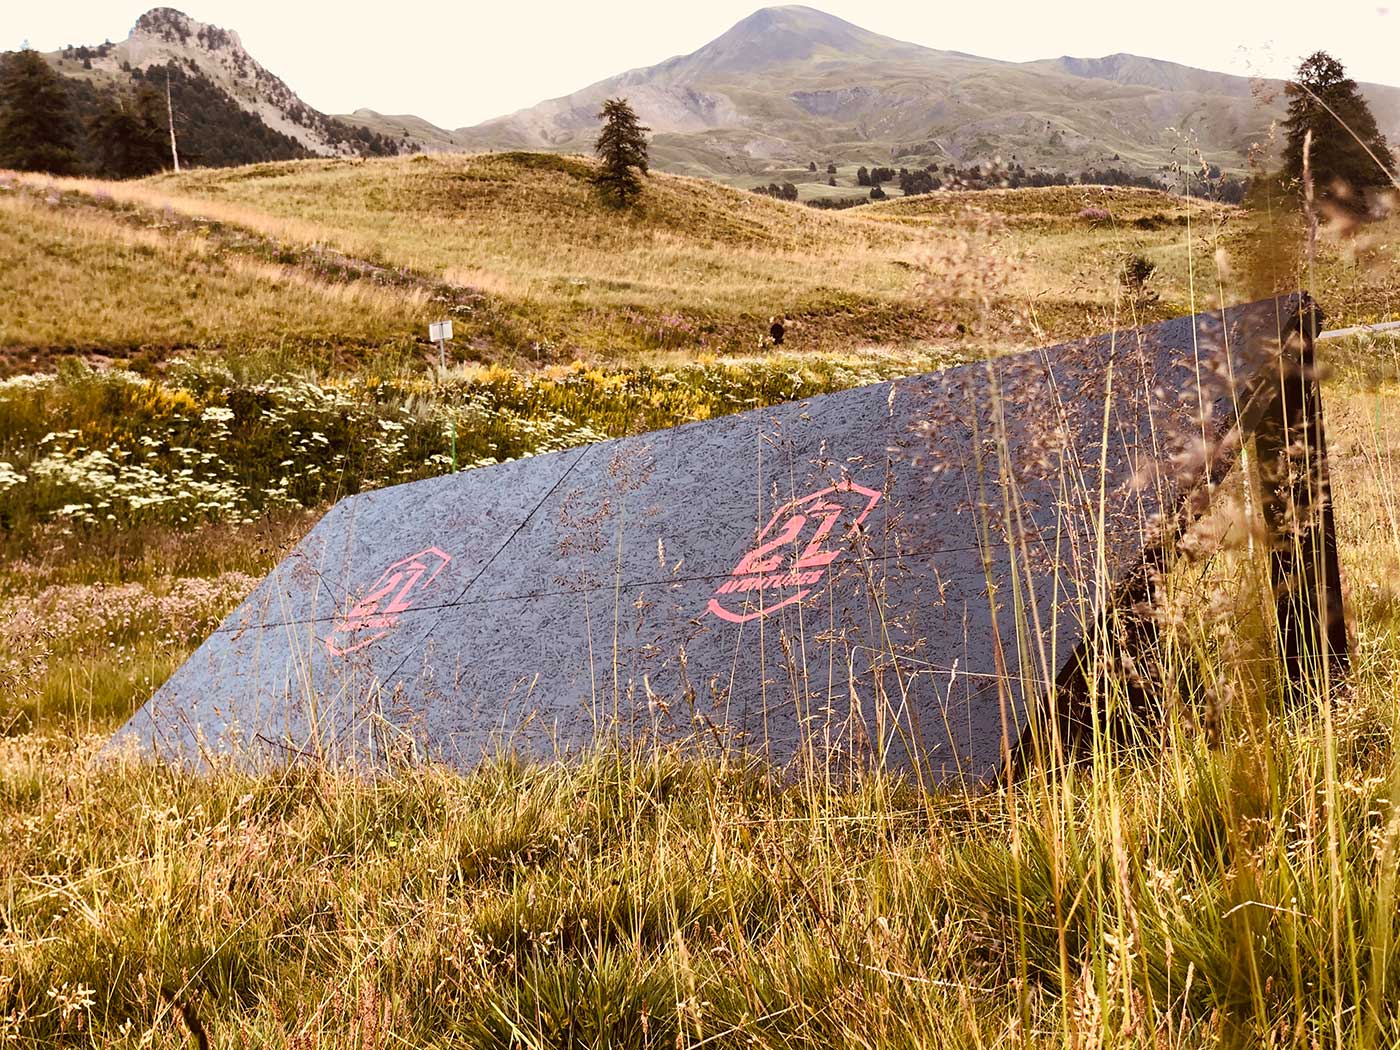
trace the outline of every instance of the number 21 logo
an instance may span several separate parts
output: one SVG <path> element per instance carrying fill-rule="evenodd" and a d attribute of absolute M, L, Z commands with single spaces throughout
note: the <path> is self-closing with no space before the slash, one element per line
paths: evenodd
<path fill-rule="evenodd" d="M 781 608 L 803 600 L 822 582 L 828 570 L 844 551 L 838 544 L 863 522 L 881 499 L 881 493 L 845 479 L 831 486 L 782 506 L 758 535 L 754 548 L 744 555 L 714 593 L 707 606 L 709 612 L 729 622 L 742 623 L 765 616 Z"/>
<path fill-rule="evenodd" d="M 336 620 L 331 634 L 325 641 L 328 652 L 337 657 L 362 649 L 383 637 L 396 627 L 402 614 L 411 608 L 453 558 L 435 547 L 431 547 L 395 562 L 383 571 L 364 597 L 357 601 L 350 610 Z"/>

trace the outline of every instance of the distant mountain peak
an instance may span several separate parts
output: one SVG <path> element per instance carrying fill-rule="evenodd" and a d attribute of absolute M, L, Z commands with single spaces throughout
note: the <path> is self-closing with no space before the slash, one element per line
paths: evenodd
<path fill-rule="evenodd" d="M 809 28 L 816 25 L 823 25 L 859 30 L 859 27 L 838 17 L 809 6 L 793 4 L 768 6 L 758 9 L 735 24 L 729 32 L 742 31 L 758 31 L 774 27 Z"/>
<path fill-rule="evenodd" d="M 923 48 L 874 33 L 833 15 L 801 4 L 761 8 L 738 22 L 722 35 L 691 54 L 666 64 L 691 74 L 748 73 L 821 59 L 873 59 L 911 52 L 927 52 Z"/>
<path fill-rule="evenodd" d="M 185 13 L 170 7 L 155 7 L 142 14 L 136 22 L 132 31 L 139 32 L 160 33 L 167 30 L 178 34 L 182 28 L 187 32 L 196 26 L 195 20 Z"/>
<path fill-rule="evenodd" d="M 173 7 L 154 7 L 138 17 L 125 41 L 94 49 L 70 47 L 54 55 L 54 62 L 81 61 L 84 74 L 102 84 L 121 85 L 159 70 L 177 69 L 181 78 L 198 80 L 201 97 L 220 100 L 212 104 L 242 111 L 273 134 L 271 139 L 259 132 L 251 132 L 250 149 L 333 156 L 394 152 L 407 145 L 405 138 L 382 135 L 322 113 L 302 100 L 287 84 L 254 59 L 235 32 L 197 20 Z M 177 128 L 183 115 L 175 103 Z"/>
<path fill-rule="evenodd" d="M 144 36 L 158 39 L 169 45 L 184 47 L 196 46 L 212 51 L 224 49 L 243 51 L 241 42 L 236 32 L 200 22 L 179 10 L 168 7 L 157 7 L 149 10 L 138 18 L 131 32 L 131 37 Z"/>

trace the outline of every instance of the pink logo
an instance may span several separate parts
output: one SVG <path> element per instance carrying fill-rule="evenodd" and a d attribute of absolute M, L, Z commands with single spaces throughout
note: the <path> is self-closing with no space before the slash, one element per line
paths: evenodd
<path fill-rule="evenodd" d="M 450 555 L 433 546 L 397 561 L 384 570 L 365 596 L 335 622 L 331 635 L 325 640 L 326 648 L 332 656 L 341 656 L 364 648 L 385 636 L 396 627 L 402 614 L 411 608 L 452 559 Z"/>
<path fill-rule="evenodd" d="M 829 568 L 844 552 L 838 544 L 863 522 L 881 498 L 881 493 L 844 479 L 834 485 L 780 507 L 758 536 L 755 545 L 736 565 L 727 579 L 721 583 L 708 603 L 708 611 L 726 621 L 741 623 L 760 618 L 807 597 L 823 580 Z"/>

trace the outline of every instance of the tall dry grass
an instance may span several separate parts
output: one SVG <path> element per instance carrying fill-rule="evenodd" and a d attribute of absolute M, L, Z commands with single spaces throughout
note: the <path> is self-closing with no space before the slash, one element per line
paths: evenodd
<path fill-rule="evenodd" d="M 1394 748 L 1400 659 L 1400 508 L 1394 487 L 1400 443 L 1396 342 L 1374 338 L 1330 347 L 1335 376 L 1327 390 L 1340 535 L 1356 636 L 1355 680 L 1284 711 L 1277 676 L 1262 670 L 1273 606 L 1253 531 L 1208 526 L 1172 574 L 1162 622 L 1175 666 L 1205 688 L 1182 696 L 1143 747 L 1125 749 L 1099 737 L 1082 764 L 1040 763 L 1002 789 L 925 791 L 893 773 L 792 775 L 730 753 L 604 747 L 578 762 L 537 764 L 504 756 L 467 775 L 412 763 L 374 780 L 316 767 L 250 775 L 230 766 L 199 777 L 140 763 L 88 763 L 103 736 L 57 725 L 6 740 L 0 763 L 0 815 L 10 847 L 1 863 L 0 1020 L 19 1045 L 182 1046 L 193 1023 L 217 1045 L 424 1045 L 1291 1046 L 1384 1047 L 1400 1039 L 1394 880 L 1400 773 Z M 1243 488 L 1223 517 L 1243 513 Z"/>
<path fill-rule="evenodd" d="M 19 1045 L 186 1046 L 191 1015 L 218 1046 L 891 1045 L 926 1046 L 1392 1046 L 1398 1037 L 1394 885 L 1400 771 L 1394 749 L 1400 628 L 1394 475 L 1400 443 L 1400 385 L 1339 379 L 1328 390 L 1341 535 L 1357 637 L 1356 683 L 1333 697 L 1259 724 L 1242 696 L 1218 707 L 1209 734 L 1194 711 L 1179 709 L 1148 751 L 1095 751 L 1085 765 L 1044 767 L 1002 791 L 921 793 L 907 780 L 872 773 L 853 781 L 785 777 L 731 756 L 604 750 L 576 764 L 524 764 L 505 757 L 467 775 L 410 767 L 370 781 L 319 768 L 252 777 L 230 768 L 197 778 L 146 765 L 87 766 L 100 738 L 37 733 L 7 740 L 0 764 L 0 813 L 6 830 L 0 1016 Z M 1224 579 L 1248 592 L 1246 546 L 1215 550 L 1207 585 L 1197 569 L 1178 578 L 1177 650 L 1240 689 L 1254 687 L 1224 658 L 1261 608 L 1209 599 Z"/>
<path fill-rule="evenodd" d="M 26 355 L 47 359 L 55 350 L 91 350 L 125 358 L 147 349 L 219 350 L 237 352 L 280 346 L 331 351 L 343 348 L 405 344 L 420 334 L 430 312 L 426 294 L 368 284 L 321 281 L 296 269 L 224 251 L 197 234 L 137 228 L 92 211 L 81 212 L 13 191 L 0 193 L 0 296 L 7 305 L 0 319 L 0 346 L 13 358 L 11 372 L 21 366 Z"/>

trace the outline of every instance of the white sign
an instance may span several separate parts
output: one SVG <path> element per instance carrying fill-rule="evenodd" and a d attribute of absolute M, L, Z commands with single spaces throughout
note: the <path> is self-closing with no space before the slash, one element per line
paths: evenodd
<path fill-rule="evenodd" d="M 441 342 L 453 339 L 453 329 L 451 320 L 442 321 L 430 323 L 429 329 L 430 335 L 430 340 L 434 342 Z"/>

